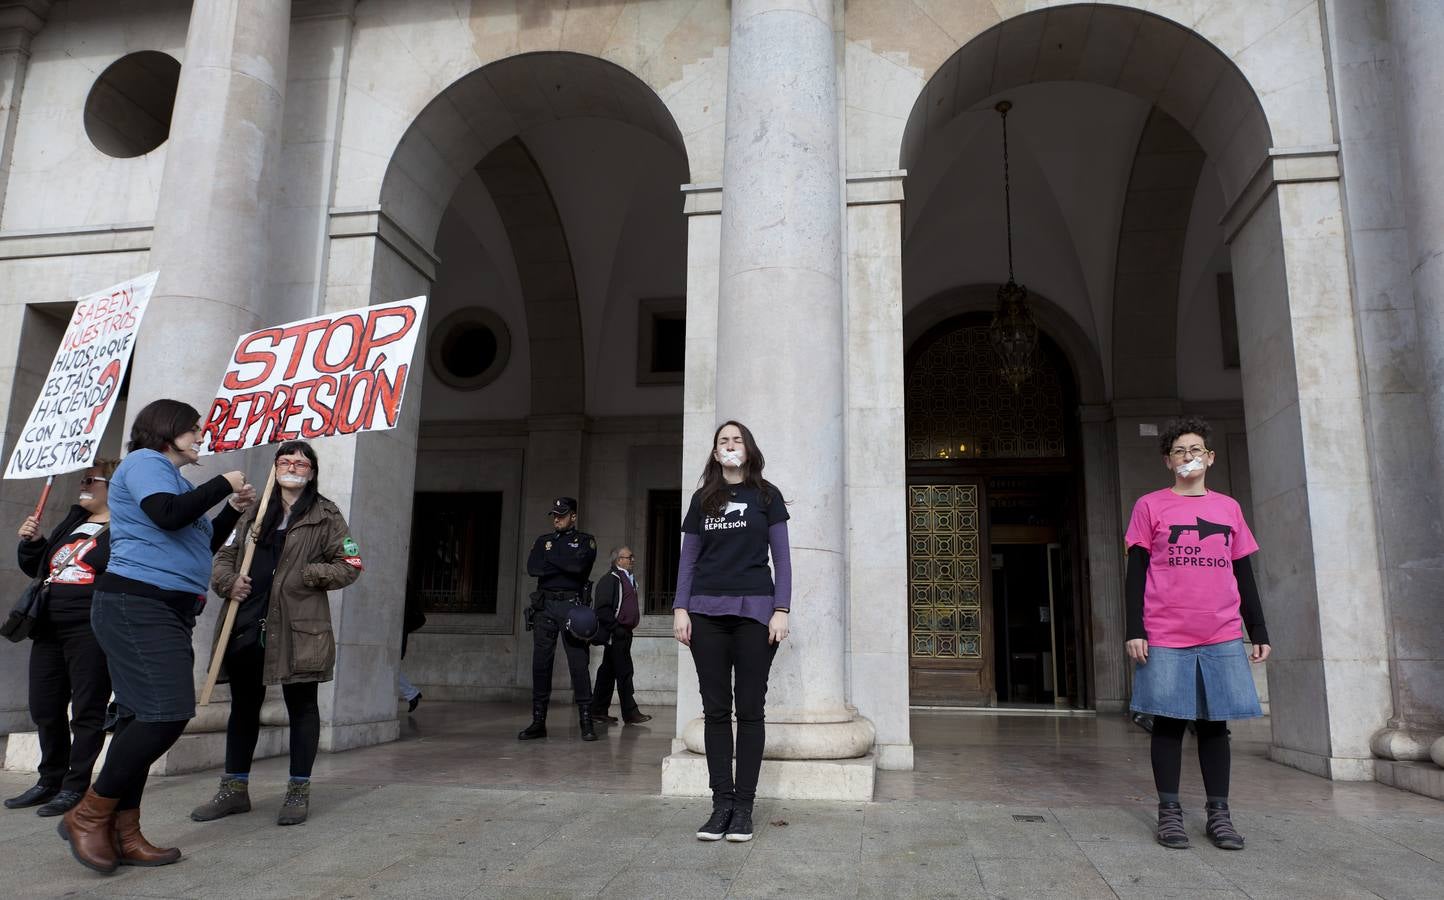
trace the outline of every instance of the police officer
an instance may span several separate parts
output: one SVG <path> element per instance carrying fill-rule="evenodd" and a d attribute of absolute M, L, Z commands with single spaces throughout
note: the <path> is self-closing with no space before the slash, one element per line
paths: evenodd
<path fill-rule="evenodd" d="M 591 535 L 576 530 L 577 502 L 575 498 L 561 497 L 555 499 L 550 512 L 554 530 L 537 538 L 528 557 L 527 572 L 539 580 L 527 615 L 534 635 L 532 723 L 518 734 L 520 741 L 545 737 L 547 712 L 551 690 L 553 663 L 557 641 L 561 637 L 579 713 L 581 736 L 584 741 L 597 741 L 590 708 L 591 692 L 588 642 L 567 629 L 568 613 L 579 607 L 590 608 L 587 592 L 590 573 L 596 558 L 596 542 Z"/>

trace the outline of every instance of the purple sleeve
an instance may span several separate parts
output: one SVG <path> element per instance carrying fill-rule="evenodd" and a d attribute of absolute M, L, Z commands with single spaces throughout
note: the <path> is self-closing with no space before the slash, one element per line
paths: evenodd
<path fill-rule="evenodd" d="M 699 534 L 686 532 L 683 537 L 683 542 L 678 567 L 678 572 L 673 609 L 688 609 L 690 604 L 695 567 L 700 551 L 701 538 Z"/>
<path fill-rule="evenodd" d="M 792 588 L 792 575 L 790 555 L 790 545 L 786 519 L 772 525 L 768 531 L 768 535 L 774 572 L 774 591 L 773 608 L 790 611 Z"/>

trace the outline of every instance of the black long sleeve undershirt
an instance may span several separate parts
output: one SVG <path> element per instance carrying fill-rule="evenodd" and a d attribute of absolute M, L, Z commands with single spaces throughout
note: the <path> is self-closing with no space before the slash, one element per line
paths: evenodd
<path fill-rule="evenodd" d="M 1144 599 L 1150 554 L 1144 547 L 1135 545 L 1128 548 L 1125 591 L 1127 630 L 1126 640 L 1147 639 L 1144 627 Z M 1253 644 L 1270 644 L 1262 609 L 1261 600 L 1249 556 L 1232 562 L 1241 597 L 1241 616 Z"/>
<path fill-rule="evenodd" d="M 229 481 L 220 475 L 183 494 L 159 493 L 149 495 L 140 502 L 141 509 L 159 527 L 171 532 L 188 526 L 204 515 L 206 511 L 228 497 L 233 492 Z M 212 521 L 211 552 L 216 553 L 229 537 L 239 517 L 239 513 L 229 503 Z"/>

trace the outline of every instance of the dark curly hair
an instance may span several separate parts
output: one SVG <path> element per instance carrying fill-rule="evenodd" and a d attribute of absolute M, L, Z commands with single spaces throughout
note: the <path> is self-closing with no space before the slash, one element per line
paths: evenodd
<path fill-rule="evenodd" d="M 1176 440 L 1182 435 L 1191 433 L 1199 435 L 1203 440 L 1206 448 L 1210 446 L 1212 428 L 1207 421 L 1201 417 L 1193 415 L 1186 415 L 1172 419 L 1165 423 L 1161 431 L 1159 441 L 1160 453 L 1165 456 L 1169 455 Z"/>

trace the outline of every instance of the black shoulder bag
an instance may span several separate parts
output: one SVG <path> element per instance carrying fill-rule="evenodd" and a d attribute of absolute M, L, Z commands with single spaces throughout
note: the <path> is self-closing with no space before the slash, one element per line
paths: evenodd
<path fill-rule="evenodd" d="M 0 624 L 0 635 L 12 642 L 20 642 L 30 637 L 36 623 L 44 614 L 48 598 L 49 577 L 36 577 L 26 588 L 5 621 Z"/>

